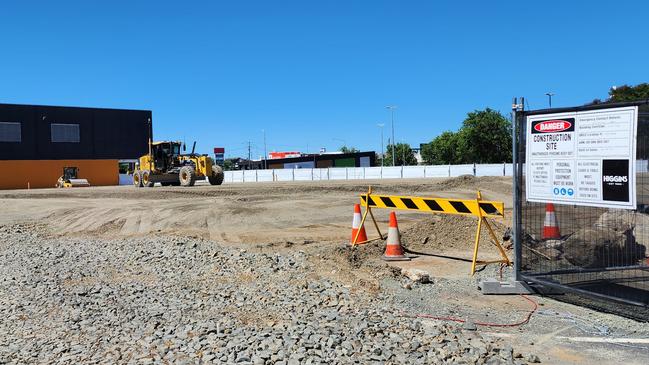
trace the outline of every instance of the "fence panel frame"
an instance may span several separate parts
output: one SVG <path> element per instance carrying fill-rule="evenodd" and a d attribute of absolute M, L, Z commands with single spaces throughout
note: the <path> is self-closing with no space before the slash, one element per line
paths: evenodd
<path fill-rule="evenodd" d="M 504 167 L 506 174 L 511 167 L 513 179 L 514 210 L 513 214 L 514 264 L 514 282 L 526 282 L 542 292 L 562 292 L 586 306 L 598 308 L 640 320 L 649 321 L 649 285 L 649 275 L 635 273 L 639 271 L 649 272 L 649 264 L 640 263 L 632 264 L 636 254 L 632 251 L 631 258 L 623 256 L 630 252 L 623 249 L 617 258 L 606 258 L 610 263 L 590 269 L 576 265 L 576 269 L 555 270 L 561 265 L 558 258 L 548 258 L 547 270 L 536 270 L 537 266 L 529 262 L 533 248 L 526 243 L 534 237 L 534 228 L 540 220 L 537 205 L 545 203 L 526 202 L 525 197 L 525 159 L 526 117 L 530 115 L 585 111 L 631 106 L 649 106 L 649 100 L 629 103 L 611 103 L 571 108 L 562 108 L 526 111 L 515 100 L 513 118 L 513 165 Z M 568 217 L 569 229 L 578 230 L 590 229 L 597 234 L 598 230 L 604 232 L 608 227 L 593 225 L 592 221 L 600 222 L 607 213 L 634 216 L 647 213 L 643 211 L 554 204 L 560 206 Z M 637 143 L 647 145 L 647 134 L 641 142 L 640 127 L 642 111 L 638 117 L 638 134 Z M 646 166 L 646 156 L 637 156 L 637 166 Z M 644 112 L 644 128 L 649 127 L 649 113 Z M 636 244 L 636 240 L 626 237 L 624 245 Z M 620 267 L 615 260 L 628 260 L 631 262 Z M 600 239 L 595 235 L 582 238 L 586 241 Z M 565 245 L 568 239 L 562 237 L 563 250 L 568 249 Z M 638 236 L 637 226 L 632 229 L 634 237 Z M 575 212 L 575 219 L 569 216 L 571 209 Z M 638 203 L 642 201 L 639 196 L 641 189 L 637 189 Z M 642 232 L 649 230 L 646 226 L 640 228 Z M 624 291 L 629 291 L 636 294 L 627 295 Z M 546 268 L 542 262 L 538 268 Z M 645 298 L 643 302 L 633 298 Z M 638 169 L 636 176 L 644 170 Z"/>

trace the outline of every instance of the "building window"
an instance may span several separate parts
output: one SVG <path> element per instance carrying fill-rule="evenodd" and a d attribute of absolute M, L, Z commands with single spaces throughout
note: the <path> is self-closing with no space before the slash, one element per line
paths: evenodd
<path fill-rule="evenodd" d="M 51 142 L 55 143 L 59 142 L 70 143 L 80 143 L 80 137 L 79 124 L 65 124 L 51 123 Z"/>
<path fill-rule="evenodd" d="M 0 142 L 16 142 L 21 143 L 21 122 L 0 122 Z"/>

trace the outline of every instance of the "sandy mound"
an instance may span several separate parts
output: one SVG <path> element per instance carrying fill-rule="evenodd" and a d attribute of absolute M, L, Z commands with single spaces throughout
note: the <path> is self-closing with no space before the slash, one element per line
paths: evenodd
<path fill-rule="evenodd" d="M 469 216 L 451 215 L 434 215 L 424 219 L 402 233 L 402 244 L 412 250 L 434 253 L 438 253 L 447 251 L 472 250 L 474 243 L 477 226 L 477 218 Z M 481 251 L 490 251 L 497 252 L 495 247 L 490 242 L 487 229 L 483 224 L 481 239 Z M 502 238 L 507 228 L 503 223 L 496 220 L 490 220 L 490 224 L 494 230 L 497 237 L 502 242 Z"/>

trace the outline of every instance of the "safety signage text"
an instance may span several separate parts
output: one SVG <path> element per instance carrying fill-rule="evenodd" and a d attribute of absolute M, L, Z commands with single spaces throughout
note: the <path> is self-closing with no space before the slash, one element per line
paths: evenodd
<path fill-rule="evenodd" d="M 635 154 L 637 122 L 637 107 L 624 107 L 587 111 L 527 116 L 526 157 L 526 196 L 528 201 L 547 202 L 581 205 L 635 209 Z"/>

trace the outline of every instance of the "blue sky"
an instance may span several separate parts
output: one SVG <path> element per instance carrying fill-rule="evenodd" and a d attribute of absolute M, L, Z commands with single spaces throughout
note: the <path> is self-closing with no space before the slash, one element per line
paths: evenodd
<path fill-rule="evenodd" d="M 489 107 L 508 113 L 512 96 L 525 96 L 533 109 L 547 106 L 546 91 L 554 92 L 553 106 L 579 105 L 606 96 L 609 86 L 649 81 L 646 16 L 649 12 L 648 2 L 548 1 L 303 1 L 197 1 L 187 2 L 143 1 L 24 1 L 3 4 L 0 14 L 0 102 L 13 103 L 147 109 L 154 111 L 154 138 L 196 140 L 199 152 L 210 152 L 213 146 L 226 146 L 226 156 L 247 155 L 247 142 L 251 140 L 253 158 L 263 154 L 263 129 L 269 150 L 315 151 L 322 146 L 334 151 L 344 143 L 365 150 L 380 150 L 380 130 L 376 123 L 386 123 L 385 143 L 389 133 L 388 103 L 399 106 L 395 114 L 395 139 L 415 145 L 429 141 L 444 130 L 457 130 L 468 111 Z"/>

